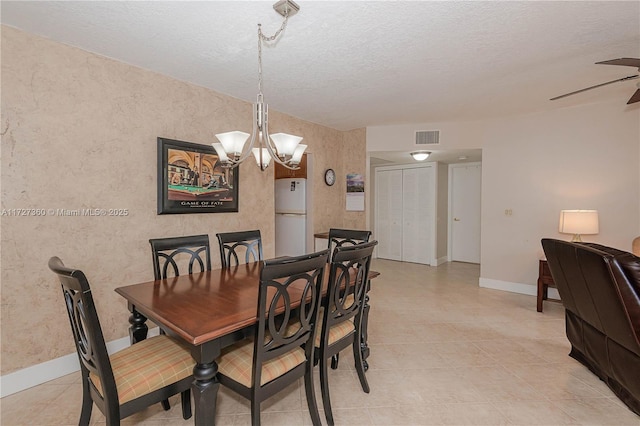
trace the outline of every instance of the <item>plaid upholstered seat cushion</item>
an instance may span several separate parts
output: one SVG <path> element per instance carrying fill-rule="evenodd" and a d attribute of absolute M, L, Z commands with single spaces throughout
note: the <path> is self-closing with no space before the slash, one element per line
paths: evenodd
<path fill-rule="evenodd" d="M 110 359 L 118 393 L 119 403 L 123 404 L 134 399 L 181 380 L 192 375 L 195 363 L 188 349 L 180 345 L 165 335 L 159 335 L 142 341 L 111 355 Z M 101 379 L 96 375 L 90 372 L 90 379 L 102 395 Z"/>
<path fill-rule="evenodd" d="M 217 360 L 219 373 L 228 377 L 248 388 L 251 388 L 251 381 L 253 366 L 253 356 L 254 340 L 243 341 L 222 350 L 222 354 Z M 281 376 L 306 361 L 305 353 L 302 348 L 298 347 L 280 356 L 268 361 L 263 364 L 260 387 L 265 384 L 276 378 Z"/>
<path fill-rule="evenodd" d="M 355 331 L 355 325 L 351 319 L 335 325 L 330 329 L 329 334 L 328 344 L 330 345 L 351 333 Z M 319 318 L 317 327 L 316 331 L 315 342 L 315 347 L 320 347 L 321 341 L 321 333 L 323 322 L 322 320 L 323 316 L 323 310 L 322 306 L 319 310 Z"/>

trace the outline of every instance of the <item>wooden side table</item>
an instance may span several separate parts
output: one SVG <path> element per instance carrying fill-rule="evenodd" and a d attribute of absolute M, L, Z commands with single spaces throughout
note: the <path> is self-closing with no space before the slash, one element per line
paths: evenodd
<path fill-rule="evenodd" d="M 556 287 L 554 282 L 546 259 L 539 259 L 539 276 L 537 282 L 537 312 L 543 312 L 543 300 L 546 300 L 548 297 L 548 287 Z"/>

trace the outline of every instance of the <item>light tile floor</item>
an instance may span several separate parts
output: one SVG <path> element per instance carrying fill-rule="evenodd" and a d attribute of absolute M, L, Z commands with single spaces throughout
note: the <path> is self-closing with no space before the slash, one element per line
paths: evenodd
<path fill-rule="evenodd" d="M 479 265 L 459 263 L 449 263 L 436 267 L 374 259 L 373 268 L 382 274 L 372 282 L 369 339 L 371 351 L 367 376 L 371 389 L 369 394 L 362 393 L 349 350 L 342 354 L 339 369 L 330 373 L 330 385 L 336 425 L 640 425 L 640 418 L 627 409 L 599 379 L 567 355 L 570 347 L 565 337 L 563 310 L 559 303 L 545 302 L 544 313 L 537 313 L 535 297 L 478 288 Z M 81 394 L 78 374 L 72 374 L 0 400 L 2 426 L 31 425 L 77 425 Z M 310 425 L 303 384 L 299 383 L 264 403 L 261 418 L 264 425 Z M 218 395 L 217 421 L 219 425 L 250 425 L 249 403 L 222 387 Z M 193 424 L 182 420 L 178 398 L 174 397 L 171 411 L 163 412 L 159 404 L 127 419 L 122 424 L 165 425 Z M 91 424 L 104 425 L 104 418 L 94 406 Z M 320 392 L 316 374 L 316 397 L 321 408 Z"/>

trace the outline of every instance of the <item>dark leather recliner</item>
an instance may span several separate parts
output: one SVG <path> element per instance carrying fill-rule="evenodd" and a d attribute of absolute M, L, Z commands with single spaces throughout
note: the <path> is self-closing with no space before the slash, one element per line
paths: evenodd
<path fill-rule="evenodd" d="M 565 308 L 566 324 L 566 333 L 572 347 L 569 355 L 586 366 L 610 387 L 612 391 L 634 412 L 640 416 L 640 258 L 630 253 L 601 245 L 589 243 L 574 243 L 552 239 L 541 239 L 550 270 Z"/>

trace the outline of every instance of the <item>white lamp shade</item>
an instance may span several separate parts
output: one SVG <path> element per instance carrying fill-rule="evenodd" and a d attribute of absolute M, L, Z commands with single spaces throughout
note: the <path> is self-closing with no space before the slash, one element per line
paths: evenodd
<path fill-rule="evenodd" d="M 423 151 L 414 151 L 416 152 L 411 152 L 410 155 L 417 161 L 423 161 L 427 159 L 429 157 L 430 153 L 431 152 Z"/>
<path fill-rule="evenodd" d="M 278 156 L 292 156 L 294 153 L 296 148 L 303 138 L 296 136 L 283 133 L 278 133 L 270 135 L 270 136 L 276 147 L 277 152 Z"/>
<path fill-rule="evenodd" d="M 221 163 L 226 163 L 230 160 L 229 159 L 221 143 L 217 142 L 219 143 L 212 143 L 213 148 L 215 149 Z"/>
<path fill-rule="evenodd" d="M 255 158 L 257 165 L 262 168 L 260 169 L 265 169 L 269 166 L 271 159 L 271 157 L 269 153 L 267 148 L 254 148 L 253 147 L 252 152 Z M 262 150 L 262 165 L 261 163 L 260 154 L 260 150 Z"/>
<path fill-rule="evenodd" d="M 577 235 L 582 235 L 599 234 L 599 225 L 598 210 L 562 210 L 560 213 L 559 232 Z"/>
<path fill-rule="evenodd" d="M 307 145 L 302 144 L 298 144 L 293 154 L 291 159 L 291 163 L 296 165 L 300 163 L 303 154 L 307 147 Z"/>
<path fill-rule="evenodd" d="M 240 156 L 243 150 L 244 145 L 250 135 L 248 133 L 237 131 L 228 132 L 215 135 L 220 141 L 224 150 L 227 155 L 234 154 L 232 155 Z"/>

